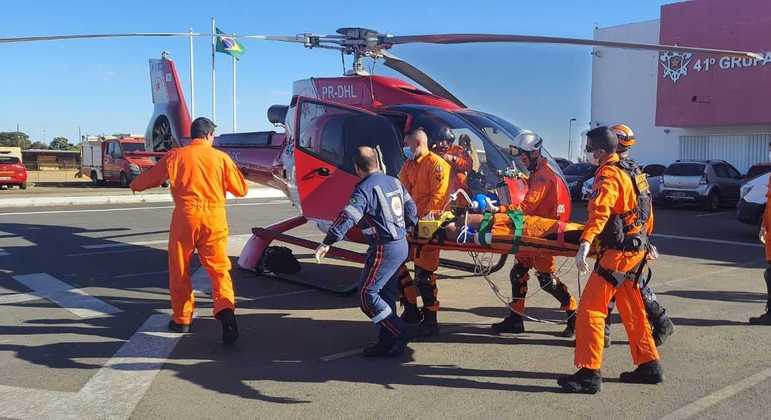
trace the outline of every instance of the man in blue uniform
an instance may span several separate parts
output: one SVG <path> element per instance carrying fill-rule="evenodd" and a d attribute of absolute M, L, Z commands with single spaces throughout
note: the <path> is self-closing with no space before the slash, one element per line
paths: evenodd
<path fill-rule="evenodd" d="M 395 303 L 398 296 L 398 284 L 397 273 L 408 257 L 408 244 L 406 238 L 406 226 L 417 224 L 417 213 L 414 201 L 398 180 L 381 172 L 377 153 L 374 149 L 365 146 L 358 148 L 355 158 L 355 172 L 362 179 L 355 187 L 349 203 L 341 212 L 314 254 L 319 262 L 328 251 L 330 246 L 344 238 L 349 229 L 356 225 L 361 229 L 369 244 L 364 267 L 360 276 L 361 285 L 360 298 L 361 309 L 379 328 L 379 339 L 376 343 L 365 348 L 364 355 L 370 357 L 397 356 L 403 351 L 411 335 L 406 330 L 406 326 L 396 313 Z"/>

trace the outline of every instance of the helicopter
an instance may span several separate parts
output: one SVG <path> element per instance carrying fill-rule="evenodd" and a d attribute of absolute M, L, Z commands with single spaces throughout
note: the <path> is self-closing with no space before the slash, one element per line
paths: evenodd
<path fill-rule="evenodd" d="M 346 203 L 352 190 L 359 180 L 353 168 L 353 153 L 358 146 L 371 146 L 378 151 L 383 172 L 396 177 L 405 159 L 402 153 L 403 135 L 415 127 L 424 127 L 430 138 L 449 128 L 456 139 L 463 135 L 470 139 L 470 151 L 476 155 L 475 166 L 469 175 L 469 188 L 474 192 L 491 190 L 499 180 L 499 173 L 511 168 L 528 173 L 508 151 L 521 128 L 496 115 L 469 108 L 446 88 L 416 67 L 390 52 L 393 47 L 406 44 L 520 43 L 555 44 L 734 56 L 757 58 L 759 54 L 745 51 L 542 36 L 494 34 L 441 34 L 396 36 L 362 28 L 340 28 L 335 35 L 302 34 L 293 36 L 241 35 L 231 37 L 255 40 L 298 43 L 309 49 L 330 49 L 353 57 L 352 68 L 340 77 L 314 77 L 294 82 L 292 96 L 288 105 L 273 105 L 267 111 L 267 119 L 282 130 L 218 135 L 213 145 L 228 153 L 248 180 L 280 190 L 299 211 L 298 215 L 264 228 L 255 228 L 239 259 L 241 268 L 255 270 L 267 246 L 275 240 L 313 249 L 317 243 L 284 233 L 309 222 L 326 231 Z M 149 60 L 154 111 L 144 136 L 148 153 L 161 153 L 189 143 L 191 120 L 175 64 L 166 53 L 161 58 Z M 117 34 L 65 35 L 0 38 L 0 43 L 97 38 L 219 36 L 223 34 L 179 33 L 121 33 Z M 418 86 L 397 78 L 368 74 L 363 61 L 367 59 L 378 60 Z M 328 255 L 363 263 L 363 255 L 333 247 Z M 570 215 L 570 195 L 563 178 L 559 202 Z M 467 264 L 443 259 L 443 265 L 468 270 L 474 269 Z M 547 150 L 543 150 L 549 164 L 559 175 L 562 171 Z M 346 239 L 356 242 L 364 242 L 361 233 L 353 230 Z M 500 269 L 506 262 L 505 253 L 492 270 Z"/>

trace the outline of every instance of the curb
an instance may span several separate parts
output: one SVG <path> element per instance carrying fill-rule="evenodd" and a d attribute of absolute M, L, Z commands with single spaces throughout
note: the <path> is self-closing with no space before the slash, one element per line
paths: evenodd
<path fill-rule="evenodd" d="M 171 193 L 158 193 L 156 194 L 116 195 L 108 196 L 59 196 L 12 198 L 0 199 L 0 208 L 25 207 L 60 206 L 82 206 L 97 205 L 120 204 L 155 203 L 173 202 Z M 228 193 L 228 199 L 278 198 L 285 198 L 285 196 L 281 191 L 270 188 L 251 188 L 245 197 L 234 197 Z"/>

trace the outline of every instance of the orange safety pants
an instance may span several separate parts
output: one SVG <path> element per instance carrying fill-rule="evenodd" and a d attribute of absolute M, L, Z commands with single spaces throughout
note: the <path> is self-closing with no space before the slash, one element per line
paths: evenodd
<path fill-rule="evenodd" d="M 416 276 L 414 282 L 405 266 L 401 268 L 398 276 L 399 279 L 403 303 L 409 304 L 417 306 L 417 298 L 419 294 L 424 304 L 424 309 L 433 312 L 439 311 L 438 291 L 435 272 L 438 268 L 439 262 L 440 248 L 432 246 L 423 246 L 418 249 L 418 247 L 411 247 L 410 254 L 414 261 Z"/>
<path fill-rule="evenodd" d="M 223 309 L 234 309 L 235 300 L 232 280 L 230 275 L 231 263 L 227 253 L 228 226 L 225 207 L 203 208 L 184 208 L 176 207 L 173 212 L 168 244 L 169 288 L 174 323 L 183 324 L 191 324 L 194 310 L 194 297 L 189 268 L 190 260 L 194 251 L 197 250 L 201 264 L 206 270 L 212 282 L 213 311 L 215 315 Z"/>
<path fill-rule="evenodd" d="M 624 281 L 617 287 L 594 270 L 591 275 L 578 305 L 576 327 L 575 365 L 579 368 L 601 369 L 604 346 L 604 327 L 610 300 L 615 296 L 616 304 L 622 319 L 628 338 L 631 355 L 635 366 L 660 358 L 652 336 L 651 327 L 648 322 L 642 297 L 637 284 L 630 280 Z M 615 272 L 625 273 L 635 269 L 644 256 L 643 252 L 625 252 L 610 250 L 602 254 L 598 265 Z"/>

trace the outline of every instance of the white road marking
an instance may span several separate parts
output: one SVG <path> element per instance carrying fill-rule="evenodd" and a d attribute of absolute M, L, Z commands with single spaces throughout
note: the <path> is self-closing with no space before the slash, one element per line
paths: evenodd
<path fill-rule="evenodd" d="M 211 295 L 211 281 L 209 276 L 205 268 L 201 265 L 194 273 L 191 278 L 192 285 L 195 292 L 198 292 L 198 294 Z"/>
<path fill-rule="evenodd" d="M 81 247 L 85 249 L 94 249 L 117 248 L 126 248 L 142 246 L 167 244 L 169 239 L 164 239 L 162 240 L 143 241 L 131 242 L 119 242 L 102 244 L 82 245 Z M 78 253 L 65 255 L 69 257 L 78 256 L 99 255 L 108 253 L 131 252 L 130 250 L 118 250 L 116 251 L 97 252 L 89 253 Z M 251 234 L 240 234 L 236 235 L 231 235 L 228 239 L 229 243 L 235 243 L 247 240 L 253 235 Z"/>
<path fill-rule="evenodd" d="M 166 274 L 168 273 L 167 269 L 162 271 L 147 272 L 139 273 L 131 273 L 119 275 L 114 276 L 114 278 L 119 279 L 126 278 L 139 277 L 155 275 L 160 274 Z"/>
<path fill-rule="evenodd" d="M 698 278 L 705 277 L 737 270 L 740 269 L 749 267 L 749 266 L 760 262 L 765 260 L 761 259 L 756 259 L 737 264 L 737 265 L 726 267 L 719 269 L 689 276 L 683 277 L 676 279 L 660 283 L 655 283 L 656 290 L 659 290 L 659 288 L 678 283 L 696 279 Z"/>
<path fill-rule="evenodd" d="M 69 284 L 65 283 L 46 273 L 35 273 L 37 274 L 18 275 L 12 277 L 17 281 L 23 284 L 34 292 L 26 295 L 34 295 L 51 301 L 81 318 L 91 318 L 102 317 L 122 312 L 121 310 L 101 300 L 91 296 L 81 289 L 74 289 Z"/>
<path fill-rule="evenodd" d="M 101 244 L 85 245 L 80 246 L 85 249 L 97 249 L 114 248 L 134 246 L 155 245 L 161 244 L 168 243 L 168 238 L 163 240 L 143 241 L 136 242 L 120 243 L 122 242 L 114 243 Z"/>
<path fill-rule="evenodd" d="M 116 208 L 106 209 L 91 209 L 69 210 L 34 211 L 30 212 L 18 212 L 0 213 L 0 216 L 17 216 L 40 215 L 58 214 L 79 213 L 111 212 L 120 211 L 156 210 L 159 209 L 173 209 L 175 206 L 149 206 L 145 207 Z M 272 200 L 267 202 L 247 203 L 237 203 L 227 204 L 226 207 L 251 206 L 273 205 L 278 204 L 286 204 L 290 202 L 287 200 Z"/>
<path fill-rule="evenodd" d="M 771 378 L 771 367 L 733 384 L 727 386 L 687 405 L 661 418 L 661 420 L 684 420 L 692 417 L 712 406 L 717 404 L 743 391 L 761 383 Z"/>
<path fill-rule="evenodd" d="M 744 242 L 738 241 L 732 241 L 715 239 L 700 237 L 684 236 L 659 234 L 657 233 L 652 236 L 655 238 L 660 238 L 682 240 L 696 241 L 710 243 L 730 245 L 744 246 L 753 247 L 763 247 L 763 245 L 759 243 Z"/>
<path fill-rule="evenodd" d="M 127 247 L 126 249 L 122 249 L 107 251 L 103 251 L 80 253 L 66 254 L 65 257 L 82 257 L 98 255 L 102 255 L 122 253 L 141 252 L 153 251 L 157 251 L 161 249 L 146 247 Z"/>
<path fill-rule="evenodd" d="M 0 248 L 0 257 L 9 256 L 10 254 L 6 251 L 4 249 Z"/>
<path fill-rule="evenodd" d="M 169 315 L 157 314 L 149 317 L 137 331 L 78 392 L 67 392 L 40 390 L 0 385 L 0 416 L 13 418 L 56 419 L 107 418 L 122 419 L 129 418 L 149 388 L 168 357 L 180 339 L 181 334 L 166 332 Z"/>
<path fill-rule="evenodd" d="M 696 217 L 708 217 L 720 215 L 724 215 L 728 213 L 729 212 L 713 212 L 715 213 L 711 213 L 697 214 Z"/>
<path fill-rule="evenodd" d="M 42 299 L 42 297 L 33 294 L 25 293 L 20 293 L 16 294 L 12 294 L 0 296 L 0 305 L 8 305 L 22 303 Z"/>

